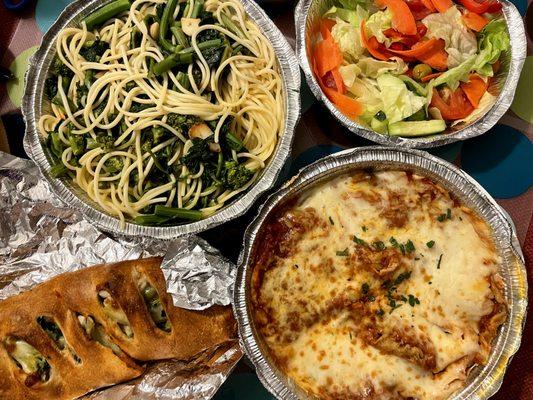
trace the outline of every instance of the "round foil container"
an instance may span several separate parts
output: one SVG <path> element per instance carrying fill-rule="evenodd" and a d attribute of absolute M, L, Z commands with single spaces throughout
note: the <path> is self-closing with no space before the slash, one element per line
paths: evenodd
<path fill-rule="evenodd" d="M 381 170 L 385 169 L 408 170 L 429 178 L 442 185 L 480 215 L 492 227 L 495 243 L 503 261 L 499 271 L 505 283 L 505 296 L 508 303 L 508 318 L 496 336 L 487 365 L 475 367 L 471 372 L 465 387 L 450 398 L 455 399 L 485 400 L 496 393 L 500 387 L 508 364 L 520 345 L 527 307 L 527 279 L 524 261 L 513 222 L 507 214 L 476 181 L 455 166 L 424 151 L 376 146 L 343 151 L 322 159 L 304 169 L 278 191 L 269 197 L 246 232 L 235 285 L 234 298 L 234 312 L 238 322 L 241 345 L 254 365 L 259 378 L 266 388 L 278 399 L 312 399 L 277 368 L 271 357 L 267 346 L 255 327 L 251 295 L 252 263 L 256 249 L 261 247 L 261 230 L 272 213 L 311 187 L 325 181 L 354 170 L 367 169 Z"/>
<path fill-rule="evenodd" d="M 493 127 L 509 108 L 512 102 L 526 55 L 527 49 L 527 42 L 522 17 L 514 5 L 506 0 L 499 0 L 503 7 L 503 14 L 507 24 L 511 45 L 511 50 L 502 56 L 501 68 L 496 74 L 489 90 L 493 93 L 499 93 L 495 103 L 483 116 L 469 125 L 459 125 L 448 129 L 442 133 L 426 137 L 410 138 L 397 137 L 380 134 L 350 119 L 337 109 L 322 91 L 315 77 L 309 59 L 311 51 L 317 40 L 318 30 L 318 22 L 322 15 L 335 5 L 333 0 L 300 0 L 296 8 L 295 17 L 297 40 L 297 55 L 309 86 L 318 100 L 323 103 L 338 121 L 353 133 L 366 139 L 385 145 L 399 146 L 407 148 L 432 148 L 481 135 Z"/>
<path fill-rule="evenodd" d="M 278 59 L 284 86 L 286 119 L 284 130 L 278 141 L 277 148 L 256 183 L 240 197 L 209 217 L 197 222 L 167 227 L 154 227 L 137 225 L 128 221 L 122 230 L 119 219 L 106 213 L 76 185 L 70 181 L 52 178 L 49 173 L 51 165 L 38 130 L 38 121 L 45 110 L 44 85 L 50 65 L 56 53 L 55 46 L 59 32 L 66 27 L 76 26 L 89 14 L 113 0 L 78 0 L 67 7 L 44 36 L 40 47 L 31 59 L 26 78 L 26 84 L 22 107 L 22 111 L 26 124 L 26 131 L 24 145 L 26 152 L 35 163 L 52 188 L 53 192 L 63 201 L 81 212 L 90 221 L 100 229 L 117 235 L 150 237 L 162 239 L 170 239 L 207 230 L 244 214 L 262 194 L 273 186 L 291 151 L 295 128 L 300 116 L 300 73 L 296 56 L 284 36 L 259 6 L 252 0 L 241 0 L 247 14 L 259 27 L 273 47 Z"/>

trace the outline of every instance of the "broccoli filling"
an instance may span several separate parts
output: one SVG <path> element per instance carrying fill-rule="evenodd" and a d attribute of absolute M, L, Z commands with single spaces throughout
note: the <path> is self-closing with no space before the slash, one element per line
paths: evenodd
<path fill-rule="evenodd" d="M 126 315 L 120 307 L 114 300 L 108 291 L 104 290 L 98 291 L 98 298 L 99 302 L 103 308 L 104 312 L 111 320 L 115 322 L 123 333 L 129 338 L 133 338 L 133 331 Z"/>
<path fill-rule="evenodd" d="M 67 350 L 72 356 L 76 363 L 80 363 L 81 360 L 74 351 L 67 343 L 65 338 L 59 326 L 51 319 L 40 315 L 37 319 L 38 323 L 44 331 L 49 337 L 56 345 L 61 351 Z"/>
<path fill-rule="evenodd" d="M 49 380 L 51 369 L 49 364 L 42 354 L 32 346 L 26 342 L 9 336 L 5 341 L 5 346 L 11 358 L 14 360 L 18 367 L 22 369 L 24 373 L 28 375 L 25 381 L 26 385 L 31 387 L 40 382 L 45 382 Z"/>
<path fill-rule="evenodd" d="M 91 316 L 84 316 L 78 313 L 77 317 L 78 321 L 88 337 L 93 340 L 105 347 L 111 349 L 115 355 L 119 356 L 124 355 L 122 351 L 110 338 L 105 331 L 102 325 L 95 321 L 95 319 Z"/>
<path fill-rule="evenodd" d="M 171 332 L 172 327 L 162 304 L 159 296 L 156 289 L 146 280 L 144 278 L 139 285 L 139 288 L 150 315 L 156 326 L 160 329 L 166 332 Z"/>

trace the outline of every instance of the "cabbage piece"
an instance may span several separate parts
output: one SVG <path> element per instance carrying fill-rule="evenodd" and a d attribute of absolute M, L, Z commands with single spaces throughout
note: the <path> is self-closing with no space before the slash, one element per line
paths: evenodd
<path fill-rule="evenodd" d="M 361 76 L 361 69 L 355 64 L 351 64 L 349 65 L 340 67 L 339 70 L 348 92 L 364 105 L 364 113 L 359 118 L 361 121 L 369 123 L 373 116 L 379 111 L 383 110 L 383 103 L 381 99 L 381 95 L 376 80 Z"/>
<path fill-rule="evenodd" d="M 429 15 L 422 20 L 423 24 L 427 27 L 427 31 L 426 36 L 430 38 L 443 39 L 445 42 L 445 50 L 448 54 L 448 68 L 453 68 L 459 65 L 468 59 L 477 52 L 478 44 L 475 34 L 468 29 L 461 20 L 461 13 L 456 6 L 452 6 L 444 13 L 434 13 Z"/>
<path fill-rule="evenodd" d="M 334 6 L 324 14 L 324 18 L 335 19 L 339 19 L 352 25 L 359 28 L 362 20 L 368 18 L 368 11 L 359 6 L 352 10 L 352 9 L 339 8 Z"/>
<path fill-rule="evenodd" d="M 382 110 L 386 115 L 389 123 L 397 122 L 409 117 L 421 109 L 426 105 L 426 98 L 418 95 L 408 90 L 404 82 L 400 79 L 390 74 L 383 74 L 377 78 L 377 83 L 380 93 L 383 106 Z"/>
<path fill-rule="evenodd" d="M 368 37 L 375 36 L 379 43 L 384 43 L 388 48 L 391 44 L 392 40 L 384 35 L 383 31 L 391 28 L 392 24 L 392 13 L 387 9 L 385 10 L 376 12 L 369 17 L 365 24 L 366 32 Z"/>
<path fill-rule="evenodd" d="M 332 29 L 332 35 L 335 41 L 339 46 L 345 60 L 350 63 L 356 62 L 364 53 L 366 50 L 361 41 L 360 29 L 349 23 L 339 20 L 338 20 L 336 25 Z"/>
<path fill-rule="evenodd" d="M 405 73 L 407 71 L 408 67 L 404 61 L 400 58 L 396 57 L 393 58 L 389 61 L 383 61 L 375 59 L 371 57 L 365 57 L 360 59 L 357 63 L 362 75 L 369 78 L 376 78 L 382 74 L 390 72 L 391 74 L 398 75 Z"/>

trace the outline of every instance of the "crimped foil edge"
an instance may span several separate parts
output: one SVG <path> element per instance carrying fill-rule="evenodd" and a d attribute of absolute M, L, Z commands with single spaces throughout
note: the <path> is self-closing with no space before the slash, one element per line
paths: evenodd
<path fill-rule="evenodd" d="M 505 296 L 509 301 L 509 314 L 494 343 L 487 366 L 480 367 L 470 375 L 466 386 L 460 391 L 452 396 L 452 400 L 485 400 L 494 395 L 501 387 L 506 369 L 520 345 L 527 310 L 528 296 L 528 288 L 525 264 L 512 221 L 509 217 L 494 200 L 475 180 L 455 166 L 441 159 L 419 150 L 378 147 L 374 146 L 343 151 L 322 159 L 301 170 L 297 176 L 268 198 L 245 233 L 242 252 L 239 259 L 237 276 L 234 293 L 234 312 L 238 322 L 241 345 L 252 362 L 262 383 L 277 399 L 290 399 L 309 398 L 279 371 L 269 360 L 268 352 L 255 329 L 252 315 L 250 293 L 251 272 L 250 263 L 258 233 L 270 213 L 279 203 L 320 180 L 326 179 L 351 169 L 372 167 L 383 168 L 407 168 L 429 176 L 460 197 L 464 203 L 476 210 L 493 229 L 496 243 L 503 260 L 501 272 L 506 284 Z"/>
<path fill-rule="evenodd" d="M 41 45 L 30 61 L 25 81 L 25 89 L 22 107 L 22 111 L 26 126 L 24 146 L 27 153 L 37 165 L 41 173 L 49 183 L 53 191 L 62 201 L 81 212 L 85 217 L 101 230 L 118 235 L 129 236 L 142 236 L 163 239 L 172 239 L 180 236 L 198 233 L 225 223 L 246 213 L 263 193 L 272 188 L 291 152 L 296 126 L 299 120 L 301 111 L 300 94 L 300 75 L 299 66 L 294 52 L 284 36 L 254 0 L 240 0 L 247 14 L 258 26 L 273 46 L 277 55 L 284 84 L 286 117 L 284 131 L 280 137 L 274 154 L 259 179 L 247 192 L 215 214 L 198 222 L 168 227 L 152 227 L 142 226 L 127 222 L 125 228 L 121 230 L 119 219 L 104 212 L 72 183 L 52 178 L 49 174 L 50 165 L 40 140 L 37 126 L 38 120 L 42 112 L 42 101 L 44 80 L 55 51 L 55 44 L 58 33 L 64 27 L 79 22 L 82 18 L 101 6 L 113 0 L 78 0 L 66 7 L 56 21 L 43 37 Z"/>
<path fill-rule="evenodd" d="M 407 148 L 433 148 L 475 137 L 486 132 L 495 125 L 511 106 L 521 72 L 527 53 L 527 41 L 522 17 L 514 5 L 506 0 L 500 0 L 503 6 L 503 13 L 508 27 L 511 44 L 511 48 L 508 72 L 503 83 L 499 84 L 500 92 L 494 105 L 487 111 L 485 115 L 473 123 L 455 132 L 417 138 L 407 138 L 382 135 L 348 118 L 338 110 L 322 91 L 312 71 L 307 55 L 308 16 L 310 8 L 317 0 L 299 0 L 295 12 L 297 56 L 305 76 L 308 85 L 319 102 L 323 103 L 335 118 L 345 127 L 353 133 L 364 138 L 383 145 L 396 146 Z"/>

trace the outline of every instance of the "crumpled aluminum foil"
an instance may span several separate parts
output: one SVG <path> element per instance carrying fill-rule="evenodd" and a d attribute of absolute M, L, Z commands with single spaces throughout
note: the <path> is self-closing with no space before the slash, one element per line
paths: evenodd
<path fill-rule="evenodd" d="M 233 295 L 233 284 L 235 280 L 236 266 L 222 257 L 218 251 L 203 241 L 199 242 L 197 237 L 192 236 L 183 238 L 171 244 L 161 266 L 166 279 L 168 292 L 172 295 L 174 304 L 178 307 L 199 310 L 205 309 L 215 304 L 222 305 L 229 305 Z"/>
<path fill-rule="evenodd" d="M 176 306 L 198 310 L 207 308 L 213 304 L 228 305 L 231 300 L 236 267 L 200 238 L 192 236 L 168 242 L 147 238 L 113 238 L 99 231 L 83 218 L 81 214 L 65 205 L 54 195 L 45 180 L 41 178 L 36 165 L 31 161 L 18 158 L 0 152 L 0 300 L 27 290 L 59 274 L 97 264 L 135 259 L 146 257 L 167 255 L 163 263 L 167 286 Z M 85 398 L 92 399 L 121 400 L 146 399 L 156 400 L 177 399 L 211 399 L 243 355 L 236 340 L 223 350 L 210 349 L 216 356 L 209 361 L 209 368 L 205 364 L 185 363 L 172 360 L 150 364 L 145 374 L 138 379 L 90 394 Z"/>

